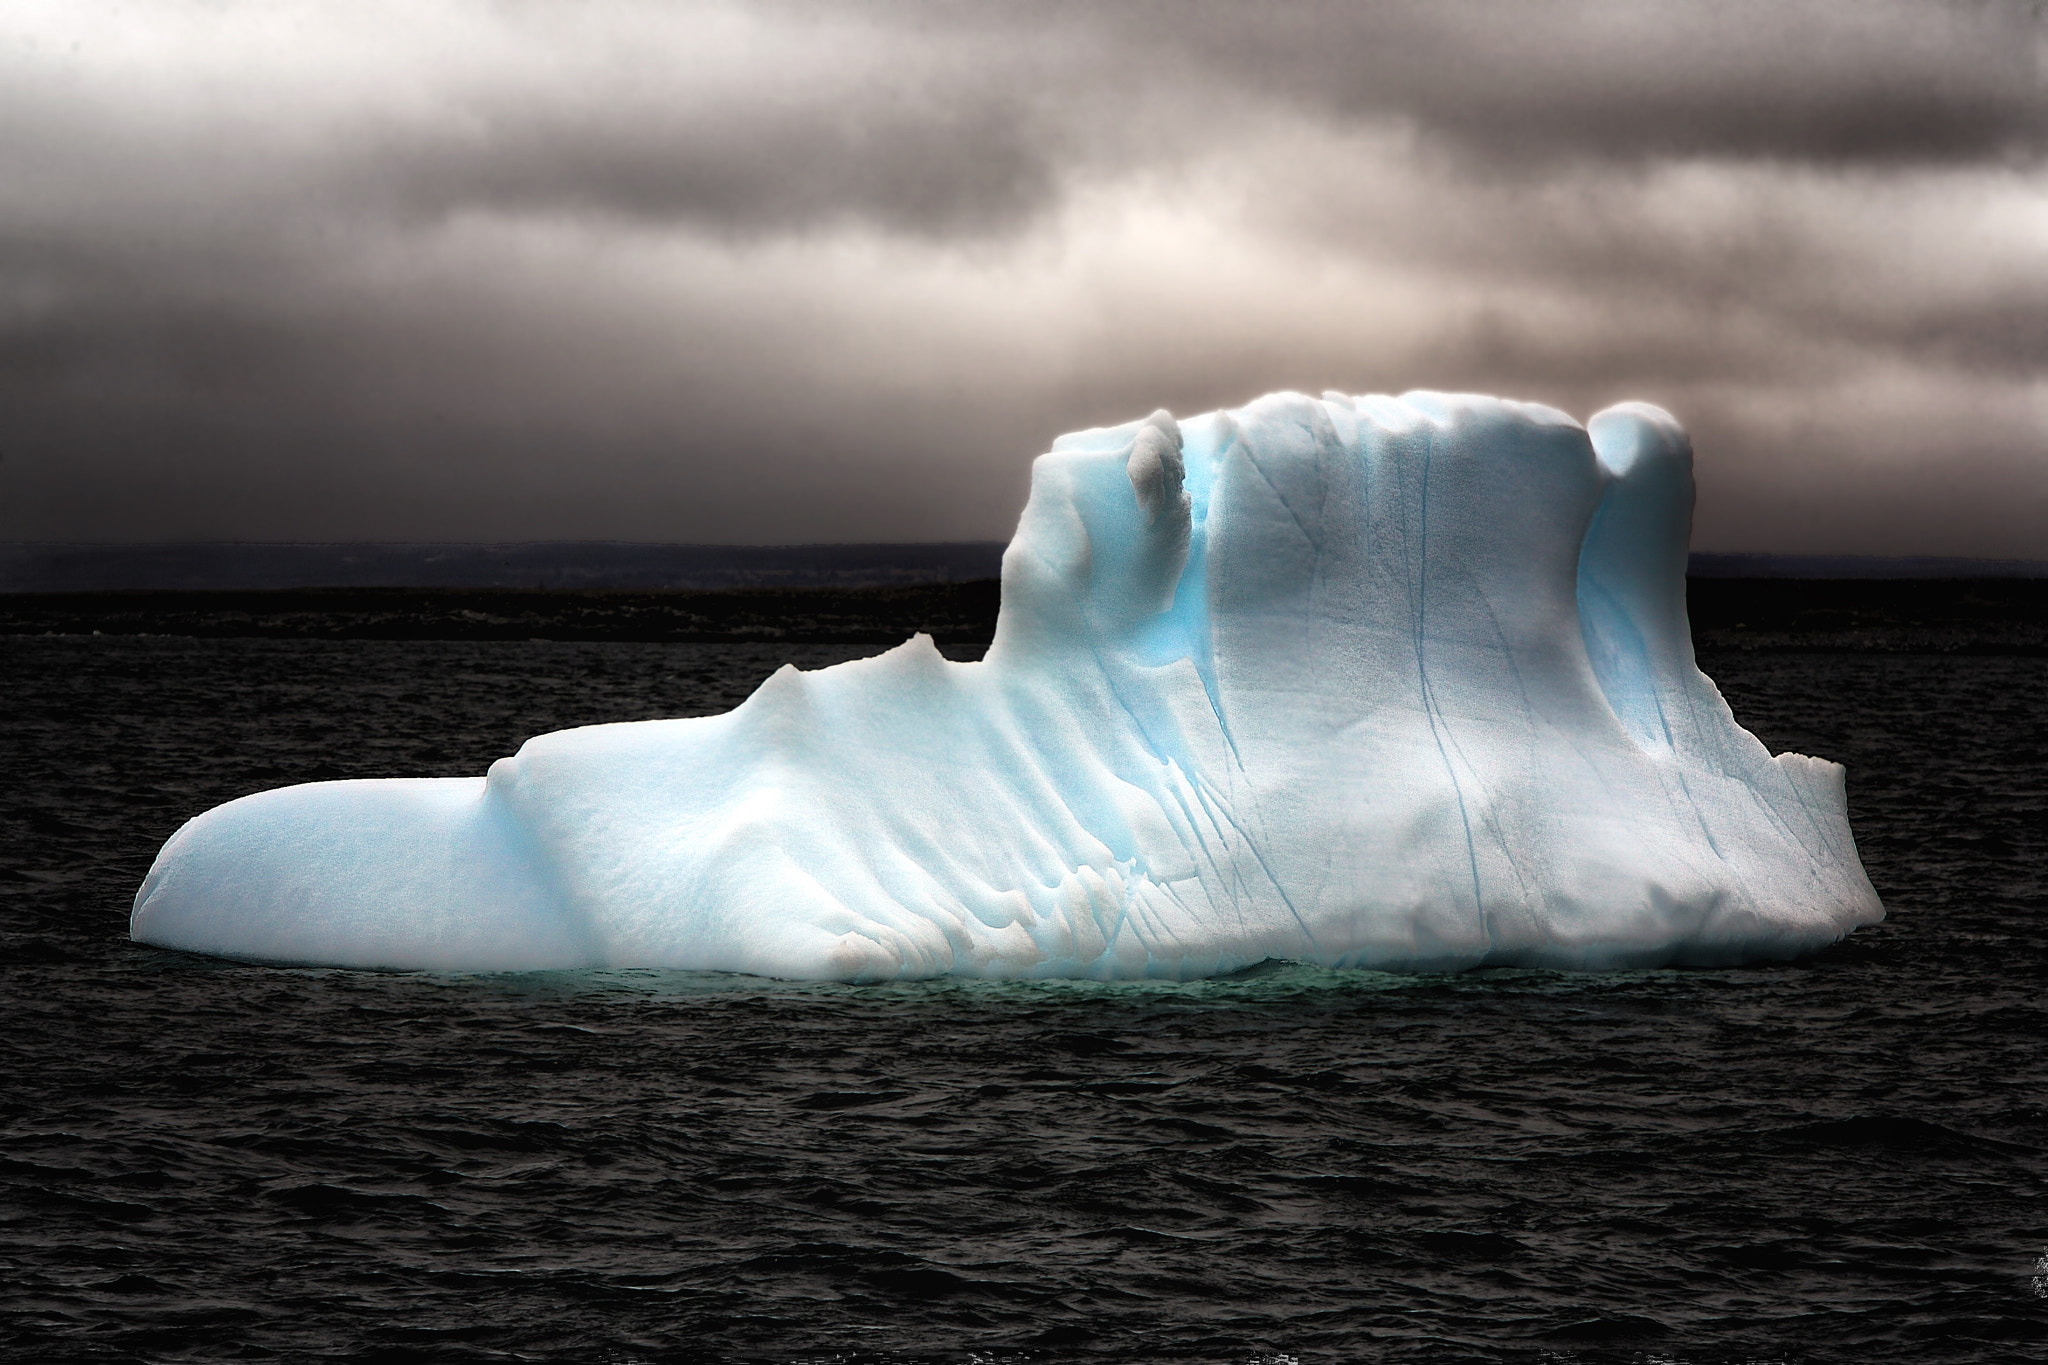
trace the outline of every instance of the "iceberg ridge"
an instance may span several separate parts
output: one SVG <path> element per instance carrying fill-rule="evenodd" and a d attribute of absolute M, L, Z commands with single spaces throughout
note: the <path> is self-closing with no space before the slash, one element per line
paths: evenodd
<path fill-rule="evenodd" d="M 805 674 L 786 666 L 725 716 L 587 727 L 536 737 L 480 778 L 319 783 L 258 793 L 199 815 L 168 840 L 137 895 L 130 933 L 147 944 L 264 961 L 457 970 L 637 965 L 854 980 L 940 975 L 1196 978 L 1283 957 L 1333 967 L 1426 970 L 1512 964 L 1581 968 L 1722 963 L 1799 955 L 1883 916 L 1854 848 L 1839 765 L 1763 749 L 1694 664 L 1683 591 L 1693 492 L 1689 439 L 1660 409 L 1627 403 L 1581 424 L 1549 407 L 1420 391 L 1396 397 L 1280 394 L 1178 423 L 1169 414 L 1063 437 L 1034 466 L 1031 494 L 1004 560 L 1001 618 L 983 662 L 950 663 L 924 635 L 879 656 Z"/>

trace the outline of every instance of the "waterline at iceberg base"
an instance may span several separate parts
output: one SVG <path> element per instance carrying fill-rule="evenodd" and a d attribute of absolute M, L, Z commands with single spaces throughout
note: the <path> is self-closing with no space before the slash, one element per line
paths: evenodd
<path fill-rule="evenodd" d="M 1192 978 L 1283 958 L 1330 966 L 1422 971 L 1520 963 L 1586 969 L 1794 957 L 1882 917 L 1847 824 L 1843 768 L 1818 758 L 1767 754 L 1695 666 L 1683 603 L 1693 489 L 1689 440 L 1663 411 L 1628 403 L 1580 424 L 1554 409 L 1475 396 L 1411 393 L 1401 397 L 1279 394 L 1179 423 L 1168 415 L 1064 437 L 1035 465 L 1031 495 L 1003 564 L 1002 616 L 984 661 L 950 663 L 922 635 L 886 654 L 805 674 L 787 666 L 725 716 L 580 728 L 536 737 L 481 778 L 330 782 L 265 791 L 199 815 L 166 843 L 137 896 L 131 935 L 153 945 L 261 961 L 455 971 L 637 965 L 854 980 L 942 975 Z"/>

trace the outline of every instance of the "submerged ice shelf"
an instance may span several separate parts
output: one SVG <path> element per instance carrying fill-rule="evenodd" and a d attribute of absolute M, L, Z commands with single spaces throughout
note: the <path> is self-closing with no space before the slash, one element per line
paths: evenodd
<path fill-rule="evenodd" d="M 923 635 L 881 656 L 804 674 L 787 666 L 725 716 L 587 727 L 536 737 L 482 778 L 329 782 L 262 792 L 197 816 L 164 846 L 135 900 L 133 938 L 166 947 L 265 961 L 454 970 L 651 966 L 859 980 L 928 975 L 1196 977 L 1274 959 L 1403 970 L 1522 964 L 1592 968 L 1791 957 L 1882 917 L 1847 827 L 1843 768 L 1818 758 L 1768 754 L 1694 665 L 1683 591 L 1693 491 L 1689 440 L 1663 411 L 1629 403 L 1580 424 L 1554 409 L 1474 396 L 1281 395 L 1178 423 L 1169 415 L 1063 437 L 1035 465 L 1030 497 L 1003 563 L 1001 619 L 984 661 L 952 663 Z"/>

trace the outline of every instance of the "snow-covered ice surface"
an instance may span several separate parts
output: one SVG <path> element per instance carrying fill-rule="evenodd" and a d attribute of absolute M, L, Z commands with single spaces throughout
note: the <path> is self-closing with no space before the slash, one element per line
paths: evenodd
<path fill-rule="evenodd" d="M 201 814 L 167 842 L 137 896 L 131 935 L 155 945 L 264 961 L 455 970 L 641 965 L 856 980 L 942 975 L 1191 978 L 1282 958 L 1335 967 L 1431 970 L 1510 964 L 1596 968 L 1792 957 L 1882 917 L 1847 826 L 1843 768 L 1818 758 L 1767 754 L 1693 663 L 1683 581 L 1693 495 L 1689 440 L 1663 411 L 1629 403 L 1580 424 L 1548 407 L 1442 393 L 1317 399 L 1284 393 L 1177 424 L 1169 415 L 1063 437 L 1035 465 L 1031 495 L 1004 561 L 1002 616 L 983 662 L 950 663 L 922 635 L 883 655 L 809 673 L 786 667 L 725 716 L 587 727 L 537 737 L 478 779 L 325 782 L 260 793 Z"/>

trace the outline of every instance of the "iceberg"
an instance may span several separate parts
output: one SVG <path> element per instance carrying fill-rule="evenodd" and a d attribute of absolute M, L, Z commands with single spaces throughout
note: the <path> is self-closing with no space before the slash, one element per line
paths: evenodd
<path fill-rule="evenodd" d="M 878 656 L 808 673 L 784 666 L 737 709 L 715 717 L 593 726 L 538 736 L 479 778 L 324 782 L 258 793 L 198 815 L 166 842 L 135 899 L 131 936 L 152 945 L 266 962 L 474 971 L 605 966 L 696 969 L 851 982 L 937 976 L 1195 978 L 1282 958 L 1333 967 L 1425 972 L 1512 964 L 1577 969 L 1723 964 L 1800 955 L 1883 916 L 1848 827 L 1843 768 L 1809 756 L 1767 753 L 1694 663 L 1683 583 L 1694 493 L 1690 439 L 1661 409 L 1626 403 L 1580 424 L 1554 408 L 1476 396 L 1415 392 L 1398 397 L 1281 394 L 1181 422 L 1167 414 L 1063 437 L 1034 466 L 1030 496 L 1003 562 L 1000 623 L 983 661 L 949 662 L 924 635 Z"/>

